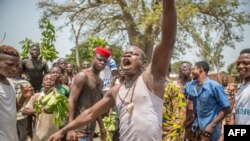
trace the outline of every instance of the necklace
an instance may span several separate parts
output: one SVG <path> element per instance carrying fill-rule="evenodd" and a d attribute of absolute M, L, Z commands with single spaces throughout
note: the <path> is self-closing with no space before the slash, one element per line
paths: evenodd
<path fill-rule="evenodd" d="M 120 108 L 122 108 L 122 105 L 126 104 L 127 106 L 126 105 L 126 110 L 129 114 L 131 117 L 134 105 L 132 101 L 134 93 L 135 87 L 136 87 L 137 79 L 133 85 L 135 86 L 130 87 L 126 93 L 124 98 L 121 98 L 121 97 L 118 92 L 118 96 L 122 103 Z M 125 101 L 125 100 L 128 95 L 128 93 L 129 93 L 131 88 L 133 88 L 132 91 L 131 98 L 130 96 L 130 101 L 129 102 Z M 120 86 L 119 89 L 120 91 Z"/>

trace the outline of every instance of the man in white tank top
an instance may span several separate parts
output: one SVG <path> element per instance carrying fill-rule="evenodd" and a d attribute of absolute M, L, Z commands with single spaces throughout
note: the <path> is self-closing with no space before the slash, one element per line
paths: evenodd
<path fill-rule="evenodd" d="M 14 88 L 10 83 L 7 78 L 11 78 L 14 77 L 17 72 L 20 60 L 18 52 L 16 49 L 10 46 L 4 45 L 0 45 L 0 118 L 1 116 L 0 125 L 0 140 L 7 141 L 18 141 L 16 126 L 16 120 L 17 122 L 16 115 L 16 93 L 14 90 Z"/>
<path fill-rule="evenodd" d="M 82 113 L 62 129 L 50 137 L 49 141 L 58 141 L 68 131 L 86 124 L 94 120 L 103 113 L 116 105 L 118 109 L 120 132 L 120 140 L 125 141 L 161 141 L 162 137 L 162 113 L 165 78 L 174 46 L 176 34 L 176 17 L 175 4 L 174 0 L 163 0 L 162 36 L 161 42 L 156 47 L 153 53 L 152 61 L 146 69 L 144 68 L 146 60 L 144 52 L 140 48 L 133 46 L 126 49 L 121 59 L 121 65 L 125 75 L 125 80 L 123 84 L 115 86 L 109 89 L 102 99 L 93 106 Z"/>

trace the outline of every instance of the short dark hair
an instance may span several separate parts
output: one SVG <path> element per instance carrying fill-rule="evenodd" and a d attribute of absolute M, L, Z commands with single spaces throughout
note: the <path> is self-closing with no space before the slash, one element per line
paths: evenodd
<path fill-rule="evenodd" d="M 203 69 L 206 73 L 208 73 L 210 68 L 208 63 L 205 61 L 198 61 L 200 62 L 196 62 L 195 65 L 196 66 Z"/>
<path fill-rule="evenodd" d="M 7 45 L 0 45 L 0 54 L 4 54 L 17 57 L 20 57 L 18 52 L 14 47 Z"/>
<path fill-rule="evenodd" d="M 30 49 L 34 48 L 38 48 L 40 51 L 40 46 L 36 44 L 34 44 L 30 46 Z"/>
<path fill-rule="evenodd" d="M 250 48 L 245 48 L 247 49 L 243 49 L 240 53 L 241 54 L 246 53 L 250 54 Z"/>

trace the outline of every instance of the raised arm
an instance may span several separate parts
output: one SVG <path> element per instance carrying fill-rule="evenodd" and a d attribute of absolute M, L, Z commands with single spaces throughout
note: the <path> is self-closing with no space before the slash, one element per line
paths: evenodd
<path fill-rule="evenodd" d="M 162 25 L 161 27 L 162 31 L 162 35 L 161 40 L 159 44 L 155 49 L 153 53 L 152 59 L 151 70 L 150 72 L 152 73 L 153 77 L 165 77 L 170 61 L 174 47 L 175 40 L 176 36 L 176 23 L 177 25 L 176 16 L 175 4 L 174 0 L 163 0 L 163 8 Z"/>
<path fill-rule="evenodd" d="M 174 0 L 163 0 L 163 6 L 162 27 L 162 37 L 161 41 L 157 47 L 155 49 L 153 53 L 151 65 L 150 63 L 148 67 L 143 75 L 144 82 L 145 82 L 148 88 L 149 89 L 156 95 L 161 98 L 163 98 L 165 82 L 165 79 L 170 62 L 170 61 L 174 47 L 175 40 L 176 36 L 176 17 L 175 4 Z"/>

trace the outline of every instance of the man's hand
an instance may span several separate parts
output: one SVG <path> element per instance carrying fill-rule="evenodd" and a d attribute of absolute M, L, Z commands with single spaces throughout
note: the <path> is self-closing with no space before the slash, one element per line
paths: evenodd
<path fill-rule="evenodd" d="M 68 132 L 67 131 L 67 135 L 66 139 L 70 141 L 75 141 L 77 139 L 76 134 L 77 133 L 73 130 L 72 130 Z"/>
<path fill-rule="evenodd" d="M 59 131 L 50 136 L 51 137 L 47 140 L 50 141 L 60 141 L 63 136 L 63 133 L 60 129 Z"/>
<path fill-rule="evenodd" d="M 201 140 L 202 141 L 210 141 L 210 138 L 208 137 L 206 137 L 202 135 Z"/>
<path fill-rule="evenodd" d="M 205 128 L 205 132 L 206 131 L 212 134 L 214 132 L 215 126 L 212 124 L 207 124 L 209 125 Z"/>
<path fill-rule="evenodd" d="M 100 137 L 102 140 L 106 140 L 106 135 L 107 137 L 106 132 L 106 131 L 103 127 L 103 129 L 100 129 Z"/>

